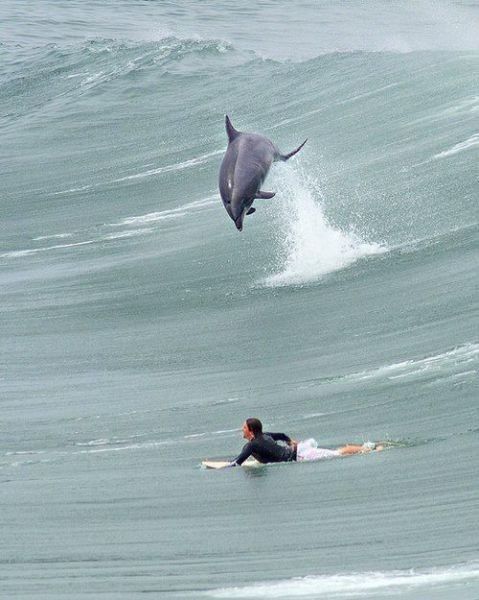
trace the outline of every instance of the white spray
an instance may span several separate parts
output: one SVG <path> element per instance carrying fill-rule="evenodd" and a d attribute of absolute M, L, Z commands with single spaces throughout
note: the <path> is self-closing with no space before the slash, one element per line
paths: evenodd
<path fill-rule="evenodd" d="M 376 243 L 369 243 L 363 240 L 353 231 L 345 232 L 329 223 L 322 209 L 323 196 L 319 182 L 312 179 L 297 166 L 276 164 L 271 178 L 278 193 L 269 210 L 278 232 L 277 239 L 280 246 L 280 263 L 279 270 L 265 279 L 262 283 L 271 287 L 304 284 L 317 281 L 324 275 L 346 267 L 362 257 L 385 252 L 386 248 Z"/>

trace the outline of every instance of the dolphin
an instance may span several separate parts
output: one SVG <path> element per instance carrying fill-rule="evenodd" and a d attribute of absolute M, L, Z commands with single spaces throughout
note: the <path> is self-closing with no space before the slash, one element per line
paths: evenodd
<path fill-rule="evenodd" d="M 252 214 L 256 210 L 252 205 L 255 199 L 269 199 L 275 197 L 275 192 L 261 191 L 261 186 L 273 162 L 278 160 L 285 161 L 295 155 L 306 144 L 306 139 L 298 148 L 287 154 L 282 154 L 270 140 L 262 135 L 237 131 L 233 126 L 227 114 L 225 122 L 228 139 L 228 146 L 221 165 L 219 175 L 219 187 L 222 200 L 228 214 L 235 224 L 238 230 L 242 232 L 244 216 Z"/>

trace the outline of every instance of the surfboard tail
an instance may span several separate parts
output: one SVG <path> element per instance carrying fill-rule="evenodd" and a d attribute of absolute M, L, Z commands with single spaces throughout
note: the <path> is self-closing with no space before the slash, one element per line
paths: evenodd
<path fill-rule="evenodd" d="M 286 161 L 293 156 L 299 152 L 306 143 L 308 140 L 306 139 L 301 145 L 291 152 L 287 154 L 283 155 L 284 154 L 279 154 L 278 158 L 283 161 Z"/>

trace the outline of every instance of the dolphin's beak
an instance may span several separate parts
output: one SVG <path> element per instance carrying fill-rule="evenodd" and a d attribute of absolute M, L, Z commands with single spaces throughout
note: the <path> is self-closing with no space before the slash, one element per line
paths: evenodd
<path fill-rule="evenodd" d="M 243 225 L 244 216 L 244 212 L 243 212 L 234 220 L 236 228 L 240 231 L 242 231 Z"/>

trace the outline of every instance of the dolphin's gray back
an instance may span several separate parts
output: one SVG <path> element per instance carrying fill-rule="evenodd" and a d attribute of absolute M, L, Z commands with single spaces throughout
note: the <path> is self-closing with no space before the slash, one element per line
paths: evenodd
<path fill-rule="evenodd" d="M 220 176 L 219 180 L 221 196 L 225 204 L 254 199 L 256 193 L 264 180 L 277 153 L 277 149 L 269 139 L 257 134 L 247 133 L 241 133 L 229 144 L 220 169 Z"/>
<path fill-rule="evenodd" d="M 258 134 L 241 132 L 235 129 L 228 115 L 225 115 L 225 126 L 228 139 L 228 146 L 220 168 L 219 179 L 220 194 L 226 210 L 235 223 L 238 230 L 242 230 L 244 216 L 252 214 L 256 210 L 252 205 L 255 199 L 268 199 L 273 197 L 276 193 L 260 190 L 273 161 L 278 160 L 286 161 L 297 153 L 305 144 L 306 140 L 297 148 L 287 154 L 281 154 L 275 145 L 267 138 Z"/>

